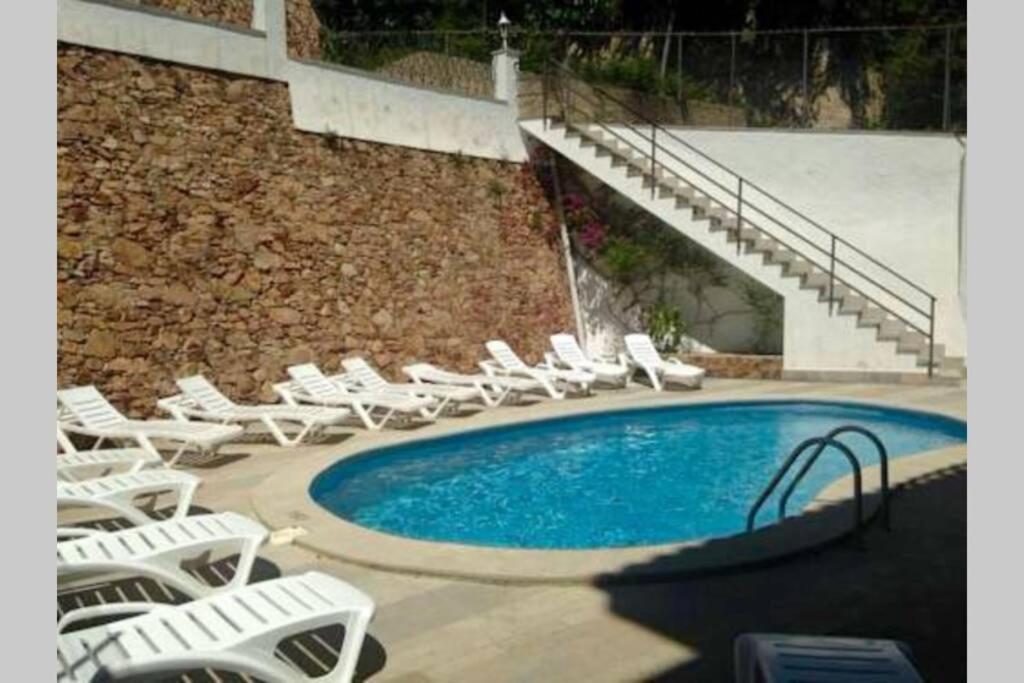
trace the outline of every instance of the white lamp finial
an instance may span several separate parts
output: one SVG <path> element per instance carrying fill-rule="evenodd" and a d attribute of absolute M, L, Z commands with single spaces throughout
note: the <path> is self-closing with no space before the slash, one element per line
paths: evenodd
<path fill-rule="evenodd" d="M 503 50 L 508 50 L 508 32 L 511 22 L 502 10 L 498 23 L 499 30 L 502 40 L 502 44 Z"/>

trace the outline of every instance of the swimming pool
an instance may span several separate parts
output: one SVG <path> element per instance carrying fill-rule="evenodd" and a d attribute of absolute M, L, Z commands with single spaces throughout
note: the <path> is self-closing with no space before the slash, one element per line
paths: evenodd
<path fill-rule="evenodd" d="M 725 536 L 741 532 L 751 503 L 797 443 L 842 424 L 857 424 L 877 432 L 892 458 L 965 442 L 967 424 L 949 417 L 857 404 L 798 401 L 761 401 L 699 404 L 586 414 L 474 431 L 376 449 L 337 462 L 314 478 L 309 490 L 316 503 L 346 520 L 378 531 L 411 538 L 486 546 L 545 549 L 575 549 L 638 546 Z M 851 471 L 846 461 L 833 452 L 825 454 L 794 494 L 789 510 L 795 512 L 807 504 L 822 487 Z M 852 433 L 842 437 L 866 466 L 877 462 L 875 450 L 865 438 Z M 774 508 L 769 501 L 757 523 L 771 523 Z"/>

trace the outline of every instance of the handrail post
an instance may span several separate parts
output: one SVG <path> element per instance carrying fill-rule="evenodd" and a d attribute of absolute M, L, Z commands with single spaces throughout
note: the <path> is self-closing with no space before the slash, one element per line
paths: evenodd
<path fill-rule="evenodd" d="M 833 316 L 834 300 L 835 268 L 836 240 L 836 237 L 833 233 L 831 236 L 830 263 L 829 294 L 829 315 Z"/>
<path fill-rule="evenodd" d="M 651 198 L 654 199 L 656 195 L 656 137 L 657 127 L 653 122 L 651 125 Z"/>
<path fill-rule="evenodd" d="M 737 255 L 740 255 L 741 251 L 741 234 L 743 223 L 743 191 L 744 181 L 742 177 L 739 177 L 737 195 L 737 224 L 735 232 Z"/>
<path fill-rule="evenodd" d="M 930 296 L 929 334 L 929 353 L 928 376 L 930 379 L 933 375 L 934 371 L 934 356 L 935 344 L 934 340 L 935 322 L 935 314 L 936 300 L 935 296 Z"/>

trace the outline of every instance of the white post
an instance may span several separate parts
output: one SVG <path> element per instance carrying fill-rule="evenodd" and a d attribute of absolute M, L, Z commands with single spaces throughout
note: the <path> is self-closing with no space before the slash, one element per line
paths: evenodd
<path fill-rule="evenodd" d="M 253 0 L 252 28 L 266 32 L 267 48 L 267 77 L 284 80 L 288 60 L 287 45 L 287 33 L 286 12 L 284 0 Z"/>
<path fill-rule="evenodd" d="M 510 106 L 517 107 L 518 101 L 518 80 L 520 51 L 503 48 L 492 53 L 492 69 L 494 85 L 494 99 L 507 102 Z"/>
<path fill-rule="evenodd" d="M 492 71 L 494 86 L 494 96 L 497 100 L 506 102 L 512 111 L 514 118 L 518 119 L 518 69 L 520 53 L 509 48 L 508 43 L 508 34 L 511 23 L 503 11 L 501 13 L 498 23 L 502 44 L 500 49 L 492 53 Z"/>
<path fill-rule="evenodd" d="M 266 31 L 266 0 L 253 0 L 251 28 L 255 30 L 262 31 Z"/>

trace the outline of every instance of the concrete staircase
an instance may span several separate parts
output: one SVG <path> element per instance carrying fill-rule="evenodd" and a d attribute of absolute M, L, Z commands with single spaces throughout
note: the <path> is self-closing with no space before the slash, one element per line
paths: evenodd
<path fill-rule="evenodd" d="M 784 368 L 788 377 L 870 379 L 927 379 L 929 362 L 933 365 L 933 377 L 955 380 L 965 376 L 964 359 L 947 356 L 941 342 L 930 348 L 928 336 L 927 303 L 920 303 L 919 312 L 899 309 L 884 288 L 869 296 L 862 280 L 841 275 L 828 258 L 805 256 L 813 251 L 782 229 L 765 230 L 763 216 L 749 222 L 711 193 L 698 188 L 712 186 L 664 154 L 653 170 L 650 155 L 638 150 L 650 147 L 651 142 L 633 138 L 607 125 L 588 123 L 566 124 L 550 118 L 547 126 L 541 120 L 521 121 L 520 126 L 527 134 L 563 156 L 676 229 L 785 298 Z"/>

